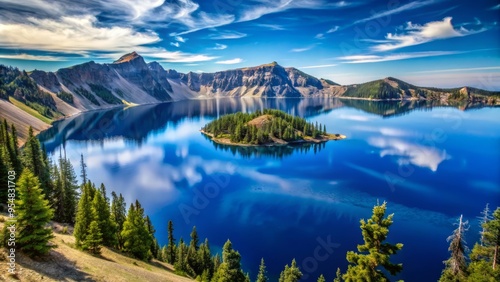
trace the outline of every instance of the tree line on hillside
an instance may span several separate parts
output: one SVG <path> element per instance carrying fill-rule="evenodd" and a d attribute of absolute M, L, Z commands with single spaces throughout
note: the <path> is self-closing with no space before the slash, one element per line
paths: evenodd
<path fill-rule="evenodd" d="M 211 252 L 208 238 L 201 243 L 194 225 L 188 243 L 181 238 L 176 242 L 172 220 L 167 223 L 168 243 L 161 247 L 155 237 L 156 230 L 138 200 L 130 204 L 128 210 L 124 197 L 113 192 L 109 199 L 104 183 L 98 187 L 88 179 L 83 154 L 80 163 L 81 185 L 73 167 L 62 151 L 56 161 L 51 161 L 30 127 L 27 143 L 19 150 L 15 127 L 4 120 L 0 125 L 0 201 L 5 204 L 13 196 L 8 193 L 7 176 L 11 170 L 16 172 L 15 212 L 17 221 L 16 238 L 16 248 L 32 257 L 46 255 L 53 246 L 49 242 L 53 237 L 52 229 L 46 225 L 52 220 L 74 226 L 75 247 L 93 254 L 99 254 L 103 246 L 108 247 L 145 261 L 155 259 L 172 264 L 178 274 L 188 276 L 204 282 L 244 282 L 251 281 L 250 275 L 242 270 L 240 253 L 234 249 L 230 239 L 224 245 L 221 254 Z M 488 207 L 482 212 L 481 223 L 482 228 L 480 241 L 475 244 L 468 261 L 464 237 L 468 224 L 460 218 L 458 227 L 449 238 L 451 256 L 446 262 L 440 281 L 498 281 L 500 277 L 498 248 L 500 244 L 500 207 L 491 213 Z M 373 207 L 371 219 L 359 221 L 364 243 L 357 246 L 357 251 L 350 251 L 345 255 L 349 265 L 343 274 L 339 268 L 333 281 L 389 281 L 389 276 L 402 272 L 403 264 L 390 262 L 391 257 L 403 248 L 402 243 L 391 244 L 386 241 L 394 214 L 386 215 L 386 203 Z M 290 264 L 285 265 L 278 282 L 298 282 L 303 275 L 294 258 Z M 269 281 L 264 260 L 262 258 L 255 281 L 260 282 Z M 3 246 L 8 246 L 9 231 L 6 223 L 0 237 Z M 317 282 L 327 281 L 321 274 Z"/>
<path fill-rule="evenodd" d="M 41 91 L 35 81 L 30 77 L 26 71 L 20 71 L 19 69 L 0 65 L 0 99 L 8 100 L 10 96 L 39 112 L 42 115 L 49 118 L 55 118 L 61 116 L 56 107 L 56 103 L 50 94 Z"/>
<path fill-rule="evenodd" d="M 305 119 L 287 114 L 283 111 L 272 109 L 265 109 L 262 111 L 258 110 L 253 113 L 237 113 L 225 115 L 209 123 L 201 129 L 206 132 L 218 137 L 228 137 L 233 142 L 238 143 L 253 144 L 257 145 L 271 142 L 273 137 L 287 141 L 293 141 L 302 140 L 306 137 L 318 138 L 322 135 L 326 135 L 326 126 L 317 123 L 308 123 Z M 270 122 L 265 122 L 258 126 L 254 125 L 249 125 L 248 122 L 263 115 L 270 115 Z"/>

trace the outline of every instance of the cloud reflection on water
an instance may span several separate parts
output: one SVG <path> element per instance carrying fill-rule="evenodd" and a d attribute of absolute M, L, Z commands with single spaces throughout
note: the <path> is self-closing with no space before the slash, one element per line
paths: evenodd
<path fill-rule="evenodd" d="M 403 165 L 412 164 L 420 167 L 427 168 L 434 172 L 436 172 L 440 163 L 452 157 L 448 155 L 445 150 L 441 150 L 435 147 L 426 146 L 413 143 L 400 139 L 395 138 L 377 137 L 371 137 L 367 140 L 370 145 L 381 149 L 380 153 L 380 157 L 389 156 L 396 156 L 398 164 Z"/>

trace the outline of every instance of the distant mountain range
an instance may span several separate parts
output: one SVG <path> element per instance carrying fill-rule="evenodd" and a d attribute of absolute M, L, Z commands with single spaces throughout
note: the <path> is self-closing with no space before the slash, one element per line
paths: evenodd
<path fill-rule="evenodd" d="M 500 92 L 494 92 L 468 87 L 449 89 L 442 89 L 426 87 L 419 87 L 391 77 L 360 84 L 340 85 L 330 80 L 316 78 L 292 67 L 283 67 L 276 62 L 259 66 L 228 70 L 212 73 L 180 73 L 172 69 L 165 70 L 158 62 L 147 63 L 137 52 L 132 52 L 109 64 L 99 64 L 92 61 L 51 72 L 36 70 L 28 73 L 11 67 L 0 66 L 0 107 L 4 112 L 6 107 L 2 100 L 9 100 L 13 103 L 22 103 L 44 117 L 54 119 L 88 110 L 108 108 L 122 104 L 145 104 L 190 99 L 220 97 L 285 97 L 289 98 L 312 97 L 334 97 L 356 99 L 386 100 L 407 99 L 421 100 L 458 101 L 491 104 L 500 104 Z"/>

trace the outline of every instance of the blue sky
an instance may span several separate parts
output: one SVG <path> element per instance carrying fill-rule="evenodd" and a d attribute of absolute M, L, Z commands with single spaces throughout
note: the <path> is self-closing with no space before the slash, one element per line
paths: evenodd
<path fill-rule="evenodd" d="M 80 1 L 0 0 L 0 64 L 10 65 L 29 70 L 35 69 L 52 70 L 92 60 L 99 62 L 112 62 L 127 52 L 136 51 L 148 61 L 158 61 L 167 69 L 171 68 L 182 72 L 195 71 L 209 72 L 257 65 L 275 61 L 284 66 L 292 66 L 317 77 L 327 78 L 342 84 L 357 83 L 392 76 L 423 86 L 452 87 L 467 85 L 488 89 L 500 90 L 500 5 L 497 0 L 423 0 L 415 1 L 393 0 L 384 1 L 268 0 L 218 0 L 204 1 L 182 0 L 84 0 Z"/>

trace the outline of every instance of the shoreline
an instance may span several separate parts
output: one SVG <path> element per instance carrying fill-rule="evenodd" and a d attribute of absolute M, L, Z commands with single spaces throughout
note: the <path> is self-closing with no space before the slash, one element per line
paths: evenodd
<path fill-rule="evenodd" d="M 334 140 L 334 141 L 346 139 L 347 137 L 341 134 L 333 134 L 327 133 L 328 137 L 323 137 L 320 139 L 307 138 L 307 140 L 302 140 L 287 142 L 281 139 L 277 142 L 262 144 L 258 144 L 236 143 L 232 142 L 227 138 L 215 138 L 213 134 L 206 132 L 201 129 L 200 132 L 214 142 L 219 144 L 231 146 L 250 147 L 268 147 L 283 146 L 299 144 L 319 144 Z"/>

